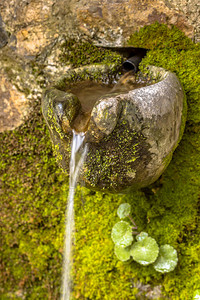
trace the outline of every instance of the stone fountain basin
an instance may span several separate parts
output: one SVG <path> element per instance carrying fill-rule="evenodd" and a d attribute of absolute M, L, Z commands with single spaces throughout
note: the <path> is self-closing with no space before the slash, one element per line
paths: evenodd
<path fill-rule="evenodd" d="M 86 134 L 86 141 L 88 145 L 88 151 L 85 162 L 80 174 L 80 179 L 88 188 L 111 192 L 123 192 L 148 186 L 159 178 L 170 162 L 172 155 L 182 136 L 186 117 L 186 102 L 184 92 L 180 82 L 175 74 L 164 69 L 149 65 L 148 70 L 136 77 L 132 75 L 131 79 L 147 84 L 142 87 L 121 92 L 117 90 L 100 97 L 95 103 L 91 113 Z M 77 96 L 67 91 L 68 87 L 75 81 L 89 80 L 97 82 L 110 83 L 119 79 L 116 66 L 95 65 L 76 69 L 70 71 L 56 84 L 45 91 L 42 103 L 43 114 L 48 125 L 55 155 L 60 166 L 65 172 L 69 172 L 70 145 L 72 137 L 72 127 L 81 109 L 81 105 Z"/>

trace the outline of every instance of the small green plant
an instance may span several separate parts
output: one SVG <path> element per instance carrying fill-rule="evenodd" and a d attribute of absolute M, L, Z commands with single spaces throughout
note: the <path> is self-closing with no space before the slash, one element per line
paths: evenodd
<path fill-rule="evenodd" d="M 200 298 L 200 289 L 196 290 L 195 289 L 193 296 L 193 300 L 199 300 Z"/>
<path fill-rule="evenodd" d="M 178 261 L 177 252 L 173 247 L 167 244 L 160 246 L 159 254 L 157 259 L 154 265 L 155 270 L 162 273 L 167 272 L 173 271 L 174 270 L 176 266 Z"/>
<path fill-rule="evenodd" d="M 113 242 L 114 240 L 115 245 L 119 246 L 126 247 L 132 244 L 133 241 L 132 228 L 129 223 L 124 221 L 119 221 L 121 222 L 116 223 L 112 229 L 112 233 L 111 235 Z"/>
<path fill-rule="evenodd" d="M 142 265 L 146 266 L 152 263 L 156 271 L 163 273 L 169 272 L 174 270 L 177 264 L 178 260 L 177 251 L 171 246 L 167 244 L 163 245 L 159 247 L 155 239 L 149 236 L 147 232 L 142 232 L 138 233 L 136 230 L 138 229 L 134 221 L 131 216 L 131 205 L 127 203 L 123 203 L 118 207 L 117 214 L 120 219 L 124 219 L 128 218 L 132 222 L 133 226 L 132 226 L 126 221 L 121 221 L 115 224 L 113 228 L 112 227 L 111 237 L 115 245 L 114 252 L 118 259 L 124 262 L 130 260 L 131 256 L 134 261 L 135 261 Z"/>
<path fill-rule="evenodd" d="M 144 232 L 141 232 L 140 234 L 136 236 L 136 241 L 138 242 L 133 243 L 132 247 L 131 248 L 130 253 L 133 259 L 134 260 L 142 265 L 148 265 L 155 262 L 158 256 L 159 250 L 158 244 L 157 244 L 156 240 L 148 236 L 148 234 Z"/>

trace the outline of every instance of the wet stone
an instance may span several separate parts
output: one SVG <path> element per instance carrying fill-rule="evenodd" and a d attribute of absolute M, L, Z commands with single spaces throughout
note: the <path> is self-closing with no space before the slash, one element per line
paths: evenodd
<path fill-rule="evenodd" d="M 87 131 L 91 115 L 91 112 L 95 104 L 101 96 L 106 94 L 110 92 L 112 92 L 113 86 L 113 84 L 106 84 L 94 82 L 87 80 L 88 81 L 79 82 L 73 85 L 68 92 L 70 92 L 77 96 L 81 104 L 81 108 L 78 115 L 74 121 L 72 127 L 78 132 L 83 132 Z"/>
<path fill-rule="evenodd" d="M 4 27 L 4 25 L 0 14 L 0 48 L 4 47 L 8 42 L 8 35 Z"/>
<path fill-rule="evenodd" d="M 119 192 L 142 188 L 156 181 L 163 172 L 171 160 L 172 154 L 179 142 L 183 131 L 186 110 L 184 94 L 180 83 L 176 75 L 161 68 L 150 67 L 149 74 L 142 74 L 136 78 L 134 74 L 129 72 L 116 81 L 116 77 L 112 77 L 114 81 L 105 83 L 100 80 L 82 80 L 75 82 L 69 79 L 64 92 L 54 87 L 47 90 L 43 99 L 43 113 L 49 127 L 52 141 L 57 150 L 56 155 L 60 161 L 60 165 L 64 171 L 68 172 L 68 166 L 72 129 L 85 132 L 88 145 L 88 151 L 84 165 L 80 173 L 80 178 L 89 188 L 113 192 Z"/>

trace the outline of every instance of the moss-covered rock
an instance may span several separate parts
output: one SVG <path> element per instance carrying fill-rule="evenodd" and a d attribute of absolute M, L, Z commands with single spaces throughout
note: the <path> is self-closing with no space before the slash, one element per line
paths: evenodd
<path fill-rule="evenodd" d="M 191 43 L 186 50 L 177 50 L 173 48 L 174 35 L 176 31 L 171 30 L 171 42 L 169 47 L 149 51 L 143 63 L 157 65 L 175 72 L 179 78 L 186 92 L 188 103 L 188 112 L 186 128 L 179 146 L 175 151 L 171 162 L 161 178 L 155 183 L 149 187 L 124 196 L 93 192 L 83 187 L 78 187 L 75 200 L 76 241 L 74 262 L 74 299 L 85 299 L 98 300 L 135 299 L 139 297 L 147 298 L 147 286 L 162 286 L 162 297 L 160 292 L 156 299 L 166 296 L 170 299 L 191 300 L 197 295 L 190 291 L 198 291 L 200 279 L 199 271 L 200 265 L 199 253 L 200 243 L 199 239 L 200 231 L 199 221 L 200 167 L 200 116 L 199 112 L 200 102 L 200 71 L 199 66 L 200 46 Z M 34 112 L 25 125 L 12 132 L 1 133 L 1 166 L 0 170 L 1 182 L 1 258 L 0 294 L 2 299 L 58 299 L 60 290 L 64 226 L 64 215 L 68 190 L 67 179 L 58 168 L 52 153 L 50 139 L 41 114 L 40 105 L 32 106 Z M 151 265 L 145 268 L 136 263 L 119 262 L 113 251 L 113 243 L 110 237 L 111 229 L 118 219 L 116 212 L 119 204 L 129 202 L 133 209 L 134 219 L 138 226 L 139 231 L 143 230 L 156 239 L 159 244 L 169 244 L 178 250 L 179 263 L 174 272 L 163 274 L 157 273 Z M 176 41 L 176 45 L 184 40 L 189 41 L 184 36 Z M 155 32 L 155 27 L 148 26 L 149 32 Z M 158 29 L 157 36 L 161 36 Z"/>
<path fill-rule="evenodd" d="M 119 192 L 130 189 L 136 189 L 147 186 L 157 180 L 170 162 L 173 152 L 181 138 L 185 124 L 186 108 L 185 96 L 181 85 L 177 77 L 172 73 L 160 68 L 149 66 L 147 78 L 146 71 L 140 74 L 138 79 L 131 73 L 127 74 L 119 80 L 115 87 L 107 94 L 99 98 L 91 109 L 91 115 L 86 123 L 89 124 L 86 133 L 86 141 L 88 145 L 88 150 L 83 169 L 80 175 L 81 180 L 85 182 L 87 187 L 99 190 L 114 192 Z M 69 159 L 70 152 L 68 147 L 63 146 L 71 137 L 72 128 L 76 130 L 72 123 L 73 119 L 80 132 L 80 128 L 81 118 L 84 114 L 78 99 L 69 89 L 74 80 L 81 86 L 82 80 L 89 79 L 91 83 L 97 81 L 110 81 L 109 75 L 113 73 L 112 82 L 117 76 L 117 69 L 121 66 L 99 64 L 101 65 L 91 65 L 70 71 L 56 84 L 56 88 L 51 88 L 46 91 L 42 101 L 43 113 L 49 127 L 54 147 L 58 147 L 57 158 L 64 171 L 68 171 Z M 66 92 L 59 89 L 60 82 L 64 82 L 65 88 Z M 142 78 L 144 86 L 134 89 Z M 78 113 L 79 115 L 78 123 L 74 120 Z M 121 81 L 123 90 L 119 89 Z"/>
<path fill-rule="evenodd" d="M 80 41 L 77 48 L 77 41 L 72 39 L 71 39 L 66 41 L 66 42 L 62 44 L 62 51 L 60 55 L 60 58 L 61 62 L 65 62 L 70 63 L 70 65 L 74 68 L 87 65 L 100 63 L 103 64 L 110 64 L 114 63 L 115 64 L 119 64 L 121 61 L 121 56 L 116 52 L 102 48 L 96 46 L 89 42 L 84 42 Z"/>

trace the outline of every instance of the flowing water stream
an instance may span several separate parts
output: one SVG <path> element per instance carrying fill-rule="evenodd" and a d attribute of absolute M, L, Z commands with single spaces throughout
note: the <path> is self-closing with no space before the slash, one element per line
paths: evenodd
<path fill-rule="evenodd" d="M 124 93 L 132 89 L 144 86 L 144 83 L 136 82 L 132 72 L 124 74 L 120 79 L 117 84 L 113 85 L 100 84 L 95 82 L 85 81 L 76 85 L 73 85 L 69 92 L 73 93 L 79 98 L 82 107 L 78 116 L 75 120 L 72 128 L 74 128 L 73 133 L 73 138 L 71 148 L 70 171 L 69 191 L 68 200 L 68 204 L 66 212 L 66 221 L 65 236 L 64 249 L 63 270 L 62 281 L 61 300 L 70 300 L 70 296 L 72 287 L 72 277 L 71 275 L 73 258 L 72 260 L 72 251 L 74 228 L 75 227 L 74 220 L 74 199 L 76 184 L 81 166 L 82 166 L 87 152 L 87 146 L 88 145 L 84 144 L 85 134 L 81 131 L 86 131 L 92 109 L 97 99 L 103 95 L 111 93 Z"/>
<path fill-rule="evenodd" d="M 84 133 L 76 133 L 73 129 L 73 138 L 71 148 L 70 170 L 69 187 L 68 203 L 66 211 L 65 239 L 64 244 L 63 272 L 62 279 L 61 300 L 70 300 L 72 281 L 71 270 L 72 272 L 72 255 L 73 235 L 75 226 L 74 221 L 74 197 L 75 193 L 76 183 L 78 179 L 79 170 L 83 164 L 87 151 L 87 146 L 84 142 L 85 137 Z"/>

